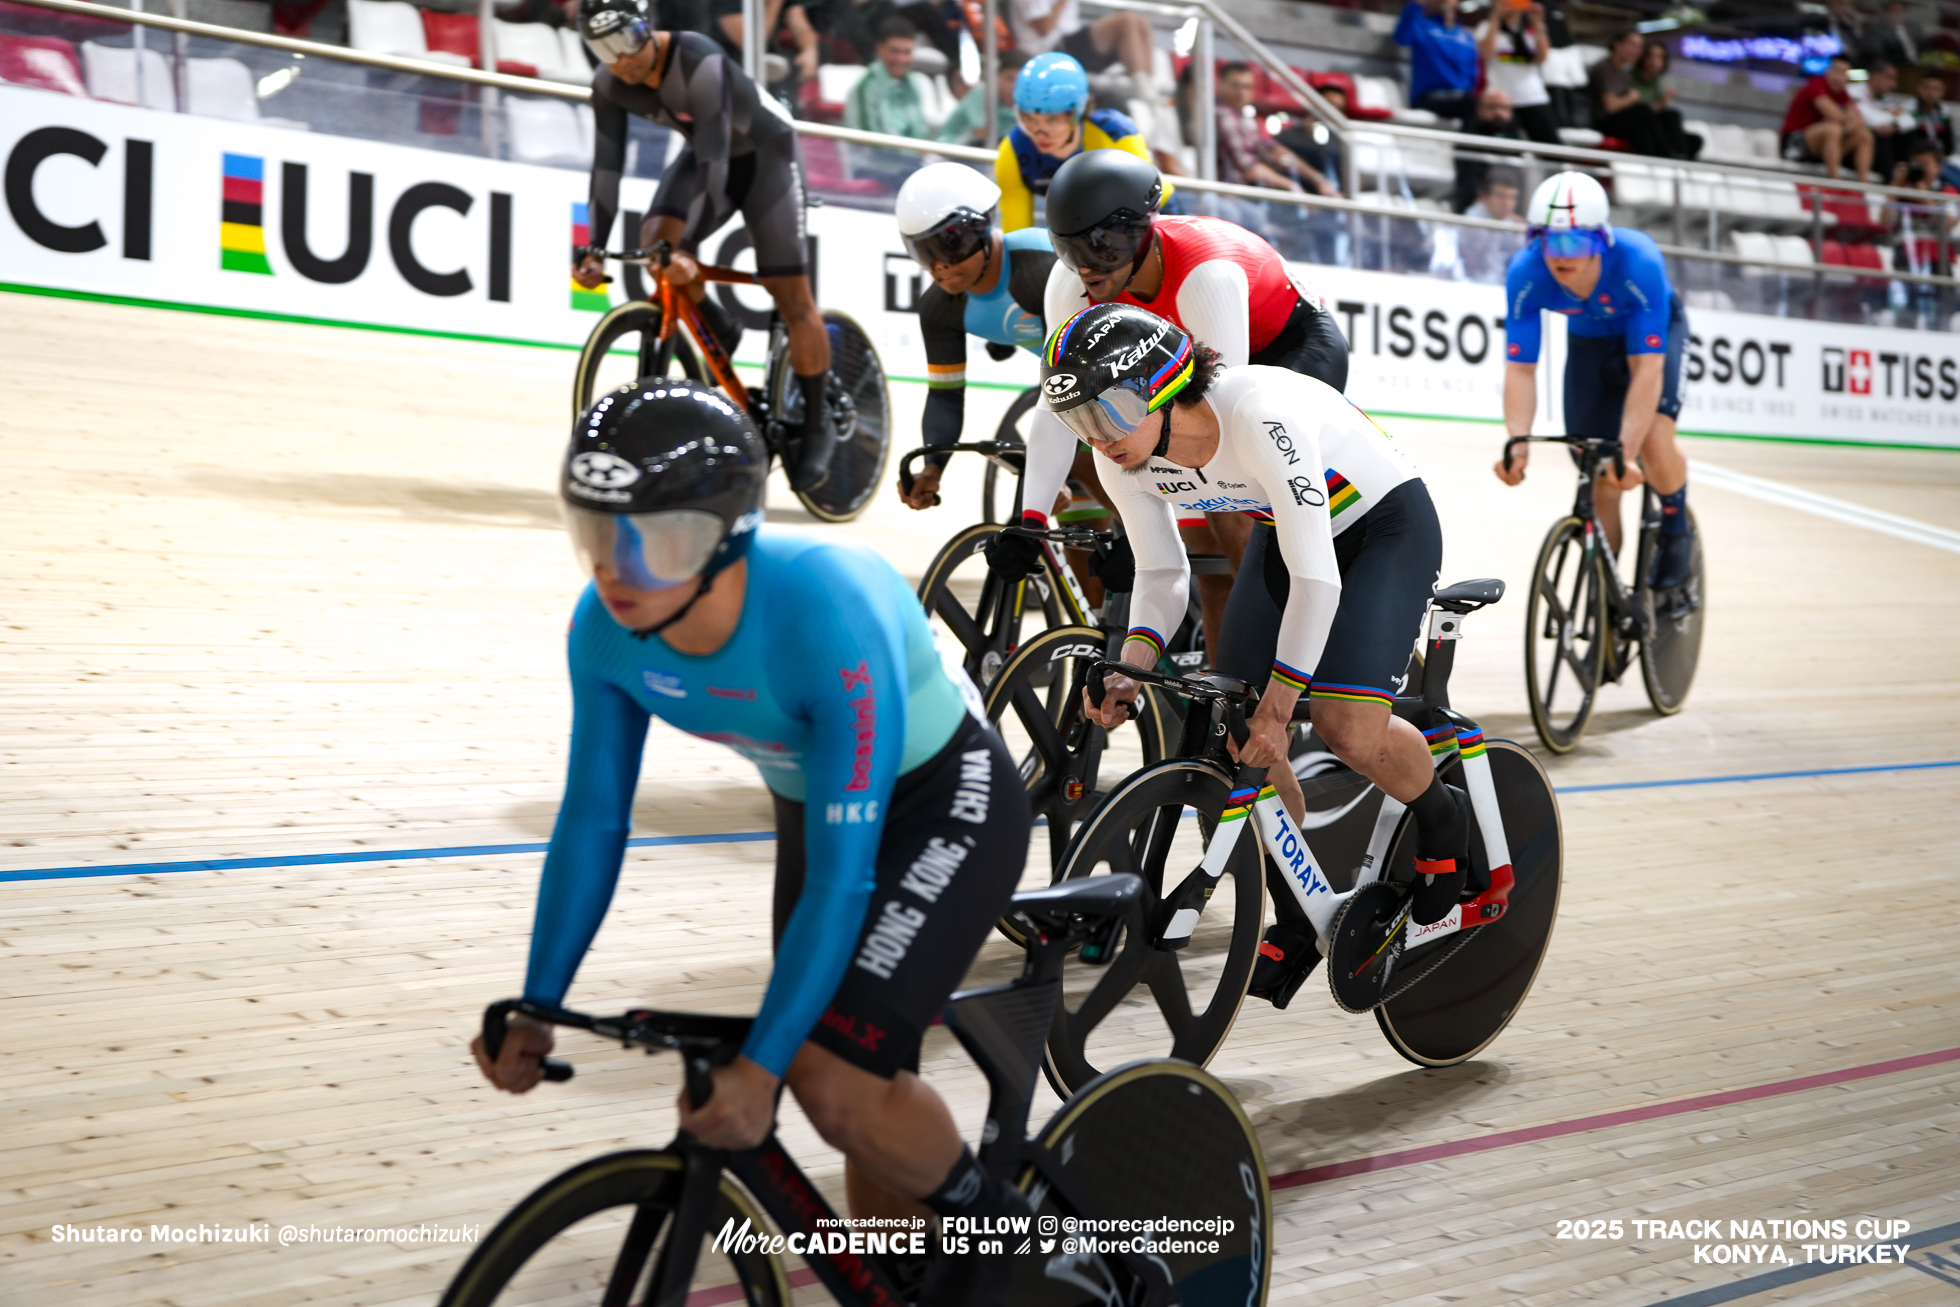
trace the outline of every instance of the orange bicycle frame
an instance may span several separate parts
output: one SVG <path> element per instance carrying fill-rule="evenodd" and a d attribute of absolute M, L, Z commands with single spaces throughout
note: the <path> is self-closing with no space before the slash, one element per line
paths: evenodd
<path fill-rule="evenodd" d="M 665 266 L 646 266 L 657 282 L 654 296 L 661 308 L 660 342 L 666 345 L 677 325 L 684 325 L 704 360 L 711 378 L 737 405 L 747 410 L 749 393 L 736 377 L 731 360 L 717 337 L 706 326 L 692 298 L 668 282 Z M 756 284 L 755 275 L 721 267 L 702 265 L 699 272 L 703 281 L 735 284 Z"/>

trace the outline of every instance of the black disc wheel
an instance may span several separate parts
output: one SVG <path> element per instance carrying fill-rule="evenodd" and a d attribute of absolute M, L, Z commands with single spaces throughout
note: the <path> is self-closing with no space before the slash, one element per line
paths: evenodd
<path fill-rule="evenodd" d="M 1231 1220 L 1230 1231 L 1161 1234 L 1182 1247 L 1145 1254 L 1140 1260 L 1168 1274 L 1185 1307 L 1254 1307 L 1267 1301 L 1273 1244 L 1270 1192 L 1262 1152 L 1240 1104 L 1217 1080 L 1195 1066 L 1153 1060 L 1122 1067 L 1088 1083 L 1043 1128 L 1038 1141 L 1062 1166 L 1098 1218 L 1123 1222 L 1172 1217 Z M 1109 1265 L 1113 1256 L 1069 1238 L 1065 1226 L 1060 1239 L 1042 1238 L 1040 1253 L 1019 1259 L 1009 1302 L 1016 1307 L 1084 1307 L 1124 1301 Z M 1021 1181 L 1040 1220 L 1078 1214 L 1059 1203 L 1045 1178 L 1031 1169 Z M 1133 1236 L 1116 1235 L 1097 1238 L 1113 1243 Z"/>
<path fill-rule="evenodd" d="M 705 374 L 685 333 L 677 329 L 663 348 L 658 339 L 662 314 L 658 305 L 645 301 L 629 301 L 613 308 L 599 319 L 581 351 L 574 378 L 573 415 L 575 419 L 586 411 L 597 396 L 645 376 L 662 376 L 703 381 Z"/>
<path fill-rule="evenodd" d="M 1047 821 L 1051 868 L 1058 868 L 1074 830 L 1102 797 L 1099 778 L 1122 777 L 1161 761 L 1175 746 L 1181 725 L 1167 695 L 1154 687 L 1145 687 L 1138 717 L 1111 732 L 1089 721 L 1082 701 L 1089 668 L 1105 656 L 1107 634 L 1095 627 L 1066 626 L 1047 629 L 1023 643 L 988 686 L 984 709 L 1017 761 L 1036 817 Z"/>
<path fill-rule="evenodd" d="M 1648 620 L 1648 634 L 1641 647 L 1642 681 L 1651 705 L 1660 715 L 1678 714 L 1691 687 L 1697 669 L 1706 603 L 1706 589 L 1702 539 L 1690 508 L 1689 521 L 1694 540 L 1689 581 L 1679 587 L 1657 591 L 1647 584 L 1652 562 L 1653 539 L 1649 533 L 1641 549 L 1637 600 Z"/>
<path fill-rule="evenodd" d="M 1599 538 L 1576 516 L 1564 519 L 1550 530 L 1538 556 L 1526 617 L 1525 657 L 1528 695 L 1534 725 L 1547 748 L 1562 755 L 1575 747 L 1588 725 L 1608 661 L 1612 658 L 1605 556 Z"/>
<path fill-rule="evenodd" d="M 917 593 L 930 621 L 948 635 L 961 652 L 962 663 L 977 688 L 985 692 L 1025 635 L 1067 623 L 1059 587 L 1049 566 L 1025 580 L 1005 583 L 992 573 L 982 552 L 999 528 L 977 523 L 961 531 L 945 544 L 925 570 Z"/>
<path fill-rule="evenodd" d="M 1146 934 L 1125 931 L 1111 960 L 1101 965 L 1072 964 L 1064 973 L 1064 993 L 1053 1020 L 1044 1063 L 1051 1084 L 1063 1095 L 1081 1088 L 1102 1071 L 1144 1053 L 1174 1057 L 1200 1066 L 1208 1062 L 1227 1037 L 1249 984 L 1263 925 L 1263 848 L 1249 818 L 1230 825 L 1243 826 L 1219 882 L 1183 948 L 1173 951 L 1156 948 L 1155 938 L 1167 923 L 1164 902 L 1198 871 L 1232 787 L 1228 776 L 1209 763 L 1177 758 L 1136 773 L 1118 784 L 1082 824 L 1057 871 L 1057 880 L 1112 873 L 1133 873 L 1144 881 Z"/>
<path fill-rule="evenodd" d="M 812 490 L 797 493 L 798 500 L 814 516 L 825 522 L 851 521 L 862 513 L 883 477 L 890 446 L 890 404 L 886 378 L 877 354 L 864 330 L 846 314 L 826 310 L 823 315 L 831 350 L 829 401 L 838 443 L 826 479 Z M 773 360 L 765 385 L 772 418 L 788 432 L 800 430 L 804 421 L 802 393 L 785 352 Z"/>
<path fill-rule="evenodd" d="M 678 1154 L 643 1150 L 615 1153 L 577 1166 L 540 1187 L 509 1213 L 474 1252 L 440 1299 L 440 1307 L 625 1307 L 649 1301 L 653 1277 L 671 1251 L 669 1235 L 682 1186 L 683 1162 Z M 775 1232 L 741 1188 L 724 1175 L 699 1251 L 689 1300 L 747 1304 L 751 1307 L 788 1307 L 792 1294 L 779 1261 L 755 1252 L 714 1252 L 711 1241 L 728 1221 L 766 1236 Z"/>
<path fill-rule="evenodd" d="M 1508 740 L 1491 740 L 1486 749 L 1515 879 L 1506 911 L 1494 921 L 1407 948 L 1397 963 L 1386 1001 L 1374 1011 L 1383 1034 L 1402 1057 L 1423 1066 L 1452 1066 L 1476 1055 L 1497 1037 L 1523 1002 L 1539 970 L 1551 938 L 1560 900 L 1562 865 L 1562 828 L 1555 795 L 1545 770 L 1528 750 Z M 1405 822 L 1387 865 L 1389 878 L 1403 882 L 1413 877 L 1414 822 Z M 1473 869 L 1482 865 L 1481 831 L 1472 815 Z M 1447 783 L 1464 786 L 1460 758 L 1442 771 Z"/>
<path fill-rule="evenodd" d="M 1016 396 L 1001 420 L 993 438 L 996 443 L 1026 445 L 1029 424 L 1040 394 L 1039 387 L 1029 387 Z M 1002 496 L 999 480 L 1003 470 L 990 459 L 985 466 L 982 493 L 982 522 L 995 523 L 1005 520 L 999 515 L 1011 510 L 1014 497 L 1011 486 L 1008 493 Z"/>

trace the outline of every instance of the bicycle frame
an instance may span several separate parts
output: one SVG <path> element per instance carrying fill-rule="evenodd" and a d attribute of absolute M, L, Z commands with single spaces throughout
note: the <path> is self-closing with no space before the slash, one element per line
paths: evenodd
<path fill-rule="evenodd" d="M 1504 456 L 1508 466 L 1512 447 L 1525 443 L 1562 443 L 1578 452 L 1580 467 L 1572 513 L 1586 524 L 1582 561 L 1589 561 L 1603 545 L 1604 537 L 1597 515 L 1596 485 L 1609 449 L 1616 476 L 1624 476 L 1626 469 L 1619 441 L 1586 437 L 1550 436 L 1542 437 L 1510 437 L 1505 443 Z M 1613 564 L 1602 569 L 1608 579 L 1608 603 L 1625 638 L 1644 639 L 1647 634 L 1647 617 Z M 1650 528 L 1651 487 L 1643 486 L 1640 533 L 1643 538 Z"/>
<path fill-rule="evenodd" d="M 713 332 L 708 330 L 692 298 L 669 281 L 666 270 L 673 251 L 664 241 L 649 249 L 608 253 L 603 257 L 645 267 L 655 282 L 649 300 L 657 301 L 661 309 L 661 327 L 657 340 L 660 351 L 669 351 L 676 327 L 684 328 L 713 380 L 737 405 L 747 411 L 750 407 L 747 389 L 736 377 L 731 359 Z M 755 275 L 711 265 L 701 265 L 699 270 L 702 281 L 732 284 L 757 284 Z"/>
<path fill-rule="evenodd" d="M 1253 825 L 1298 908 L 1313 925 L 1323 956 L 1329 953 L 1329 933 L 1336 914 L 1358 889 L 1379 879 L 1406 806 L 1385 793 L 1365 854 L 1348 891 L 1334 890 L 1309 842 L 1285 809 L 1263 768 L 1240 767 L 1233 778 L 1233 788 L 1205 856 L 1186 881 L 1163 896 L 1169 914 L 1162 926 L 1161 947 L 1175 949 L 1187 944 L 1247 825 Z M 1480 726 L 1448 708 L 1446 688 L 1457 640 L 1461 639 L 1463 614 L 1434 608 L 1426 631 L 1423 693 L 1395 700 L 1394 712 L 1424 729 L 1435 768 L 1442 769 L 1453 755 L 1460 757 L 1490 872 L 1490 888 L 1429 926 L 1406 923 L 1400 947 L 1412 947 L 1500 918 L 1516 881 Z M 1223 740 L 1227 734 L 1242 744 L 1246 737 L 1245 708 L 1255 697 L 1240 683 L 1224 677 L 1171 678 L 1124 665 L 1104 663 L 1090 669 L 1090 684 L 1100 684 L 1102 675 L 1112 672 L 1180 694 L 1211 700 L 1210 713 L 1188 712 L 1181 754 L 1206 758 L 1225 766 Z"/>

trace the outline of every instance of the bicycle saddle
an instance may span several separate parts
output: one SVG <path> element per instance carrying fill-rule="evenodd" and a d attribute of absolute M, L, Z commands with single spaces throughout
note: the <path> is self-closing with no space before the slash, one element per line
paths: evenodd
<path fill-rule="evenodd" d="M 1009 911 L 1021 914 L 1044 928 L 1064 926 L 1073 916 L 1105 920 L 1126 914 L 1139 897 L 1142 881 L 1132 874 L 1113 874 L 1069 880 L 1048 887 L 1016 893 L 1010 902 Z"/>
<path fill-rule="evenodd" d="M 1458 583 L 1437 591 L 1431 600 L 1434 605 L 1450 612 L 1464 614 L 1500 601 L 1505 592 L 1505 582 L 1496 578 L 1481 578 Z"/>

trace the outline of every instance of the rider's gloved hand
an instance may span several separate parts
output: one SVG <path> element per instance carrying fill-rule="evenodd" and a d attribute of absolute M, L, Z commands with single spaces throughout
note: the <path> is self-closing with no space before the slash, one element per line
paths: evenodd
<path fill-rule="evenodd" d="M 1032 575 L 1041 568 L 1042 548 L 1040 541 L 1002 530 L 986 543 L 984 550 L 990 569 L 1005 580 L 1016 580 Z"/>
<path fill-rule="evenodd" d="M 1108 592 L 1127 593 L 1134 590 L 1136 570 L 1134 554 L 1128 536 L 1121 536 L 1115 540 L 1108 552 L 1095 559 L 1090 566 L 1091 573 L 1102 581 Z"/>
<path fill-rule="evenodd" d="M 986 342 L 986 350 L 989 356 L 996 361 L 1006 361 L 1014 357 L 1018 351 L 1016 346 L 994 342 Z"/>

